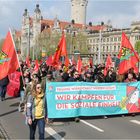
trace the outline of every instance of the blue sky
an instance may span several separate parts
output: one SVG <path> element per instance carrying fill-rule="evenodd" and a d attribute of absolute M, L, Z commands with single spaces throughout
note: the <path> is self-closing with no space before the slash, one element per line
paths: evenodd
<path fill-rule="evenodd" d="M 21 22 L 23 13 L 25 8 L 27 8 L 29 12 L 30 16 L 32 16 L 35 8 L 35 6 L 38 2 L 40 4 L 40 8 L 42 12 L 42 15 L 44 19 L 53 19 L 57 16 L 60 20 L 69 21 L 70 21 L 70 15 L 71 5 L 70 0 L 0 0 L 0 38 L 4 38 L 6 34 L 9 28 L 9 27 L 13 29 L 14 28 L 20 30 L 21 26 Z M 88 24 L 90 20 L 95 25 L 101 23 L 99 22 L 104 21 L 105 23 L 109 20 L 110 20 L 113 26 L 119 28 L 130 27 L 131 22 L 134 21 L 139 21 L 140 19 L 140 0 L 139 1 L 131 0 L 89 0 L 87 10 L 87 22 Z"/>

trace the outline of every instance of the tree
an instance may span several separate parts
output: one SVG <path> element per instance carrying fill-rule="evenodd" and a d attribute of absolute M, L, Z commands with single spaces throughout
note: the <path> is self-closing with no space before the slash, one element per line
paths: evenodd
<path fill-rule="evenodd" d="M 38 58 L 40 58 L 42 53 L 42 51 L 46 52 L 46 56 L 48 56 L 53 55 L 55 51 L 58 44 L 59 40 L 61 36 L 61 34 L 55 31 L 53 33 L 45 32 L 40 33 L 37 37 L 36 40 L 36 46 L 37 46 L 35 50 L 35 56 Z"/>
<path fill-rule="evenodd" d="M 89 52 L 87 45 L 87 37 L 84 33 L 80 32 L 79 31 L 75 37 L 74 43 L 75 49 L 75 50 L 79 50 L 81 54 L 88 54 Z"/>
<path fill-rule="evenodd" d="M 1 50 L 4 40 L 5 39 L 0 39 L 0 50 Z"/>
<path fill-rule="evenodd" d="M 138 53 L 139 55 L 140 53 L 140 40 L 136 42 L 135 45 L 135 49 Z"/>

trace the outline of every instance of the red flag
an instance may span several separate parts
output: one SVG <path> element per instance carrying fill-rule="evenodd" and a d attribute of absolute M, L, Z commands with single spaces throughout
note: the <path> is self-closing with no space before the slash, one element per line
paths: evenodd
<path fill-rule="evenodd" d="M 119 74 L 123 74 L 129 70 L 130 69 L 134 67 L 139 60 L 138 54 L 136 53 L 129 40 L 125 34 L 126 33 L 122 33 L 122 39 L 120 53 L 119 51 L 118 57 L 120 60 L 120 62 L 118 72 Z"/>
<path fill-rule="evenodd" d="M 107 58 L 105 67 L 104 72 L 104 76 L 106 76 L 109 69 L 109 68 L 113 66 L 112 60 L 110 55 L 108 53 L 108 57 Z"/>
<path fill-rule="evenodd" d="M 41 59 L 40 61 L 40 65 L 41 65 L 43 61 Z"/>
<path fill-rule="evenodd" d="M 89 66 L 92 67 L 93 67 L 93 59 L 91 57 L 89 60 Z"/>
<path fill-rule="evenodd" d="M 70 62 L 68 57 L 66 55 L 65 62 L 65 66 L 68 67 Z"/>
<path fill-rule="evenodd" d="M 77 64 L 77 70 L 79 73 L 80 75 L 81 73 L 82 65 L 82 61 L 80 57 L 81 56 L 79 56 Z"/>
<path fill-rule="evenodd" d="M 35 64 L 34 71 L 38 71 L 39 69 L 39 65 L 38 60 L 35 60 Z"/>
<path fill-rule="evenodd" d="M 46 63 L 48 66 L 52 66 L 53 59 L 52 56 L 49 56 L 46 61 Z"/>
<path fill-rule="evenodd" d="M 29 57 L 26 57 L 26 62 L 28 69 L 30 66 L 30 62 Z"/>
<path fill-rule="evenodd" d="M 76 62 L 73 55 L 72 57 L 72 65 L 76 65 Z"/>
<path fill-rule="evenodd" d="M 65 56 L 66 58 L 67 55 L 66 42 L 65 36 L 64 33 L 63 33 L 61 38 L 57 47 L 57 49 L 54 55 L 54 58 L 52 63 L 53 65 L 57 65 L 61 56 Z"/>
<path fill-rule="evenodd" d="M 4 45 L 3 43 L 2 49 L 0 53 L 0 79 L 2 79 L 8 75 L 16 71 L 19 67 L 17 56 L 14 46 L 14 44 L 12 36 L 10 32 L 10 30 L 7 34 L 6 39 L 4 41 Z"/>
<path fill-rule="evenodd" d="M 15 72 L 8 75 L 9 81 L 9 83 L 7 87 L 7 91 L 6 91 L 9 96 L 16 97 L 19 95 L 20 84 L 20 80 L 21 72 L 15 71 Z"/>

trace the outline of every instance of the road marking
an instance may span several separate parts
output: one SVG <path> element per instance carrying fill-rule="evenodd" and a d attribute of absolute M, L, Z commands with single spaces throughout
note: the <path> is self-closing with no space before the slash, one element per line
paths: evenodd
<path fill-rule="evenodd" d="M 105 131 L 96 126 L 91 124 L 86 121 L 82 120 L 79 121 L 97 130 L 100 132 L 104 132 Z"/>
<path fill-rule="evenodd" d="M 130 122 L 140 125 L 140 121 L 134 120 L 130 120 Z"/>
<path fill-rule="evenodd" d="M 57 140 L 66 140 L 63 138 L 58 134 L 57 133 L 55 130 L 50 127 L 45 127 L 45 131 Z"/>

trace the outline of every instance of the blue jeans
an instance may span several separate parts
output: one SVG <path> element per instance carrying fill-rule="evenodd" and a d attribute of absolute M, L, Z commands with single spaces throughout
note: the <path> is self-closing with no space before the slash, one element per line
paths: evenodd
<path fill-rule="evenodd" d="M 31 140 L 35 139 L 35 135 L 36 127 L 38 124 L 39 135 L 39 139 L 42 140 L 44 139 L 45 131 L 45 119 L 43 118 L 41 119 L 35 119 L 32 123 L 32 125 L 29 125 L 30 131 L 30 138 Z"/>
<path fill-rule="evenodd" d="M 24 91 L 22 89 L 20 92 L 21 103 L 23 103 L 24 99 Z"/>

